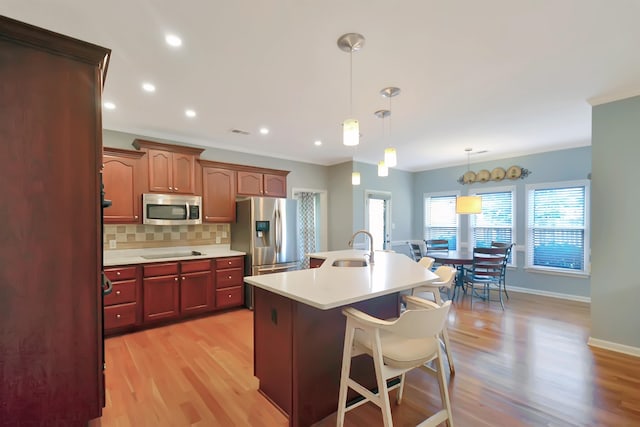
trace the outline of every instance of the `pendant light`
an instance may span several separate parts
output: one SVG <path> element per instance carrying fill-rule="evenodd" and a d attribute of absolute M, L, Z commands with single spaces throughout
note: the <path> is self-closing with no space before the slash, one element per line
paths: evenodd
<path fill-rule="evenodd" d="M 456 214 L 480 214 L 482 211 L 482 200 L 480 196 L 459 196 L 456 200 Z M 470 156 L 472 149 L 467 147 L 465 150 L 467 153 L 467 172 L 471 171 L 470 170 Z"/>
<path fill-rule="evenodd" d="M 396 149 L 390 146 L 385 148 L 384 155 L 384 159 L 386 167 L 395 167 L 397 164 L 397 158 Z M 400 89 L 396 87 L 387 87 L 380 91 L 381 95 L 389 99 L 389 116 L 391 113 L 391 98 L 396 96 L 400 94 Z M 391 135 L 390 124 L 389 125 L 389 136 Z"/>
<path fill-rule="evenodd" d="M 386 139 L 384 123 L 385 122 L 385 118 L 390 116 L 390 110 L 379 110 L 374 113 L 375 116 L 382 119 L 383 129 L 382 136 L 383 134 L 383 140 Z M 378 161 L 378 176 L 383 177 L 388 176 L 388 167 L 385 160 Z"/>
<path fill-rule="evenodd" d="M 350 116 L 353 116 L 353 75 L 352 58 L 353 52 L 360 50 L 364 45 L 365 38 L 361 34 L 355 33 L 348 33 L 343 35 L 337 40 L 337 44 L 340 49 L 350 54 Z M 355 146 L 359 144 L 359 124 L 357 119 L 353 118 L 349 118 L 343 121 L 343 144 L 346 146 Z"/>

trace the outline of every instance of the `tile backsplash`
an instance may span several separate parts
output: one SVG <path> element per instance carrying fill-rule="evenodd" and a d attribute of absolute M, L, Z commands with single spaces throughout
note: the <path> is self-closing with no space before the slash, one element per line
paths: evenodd
<path fill-rule="evenodd" d="M 181 225 L 166 226 L 134 224 L 124 224 L 120 225 L 106 224 L 104 228 L 104 249 L 133 249 L 172 246 L 179 246 L 221 244 L 230 244 L 230 224 L 215 224 Z M 115 248 L 110 247 L 110 243 L 115 240 Z"/>

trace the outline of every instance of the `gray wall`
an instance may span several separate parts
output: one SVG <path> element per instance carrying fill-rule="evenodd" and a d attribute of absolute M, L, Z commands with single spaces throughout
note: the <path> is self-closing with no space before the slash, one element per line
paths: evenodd
<path fill-rule="evenodd" d="M 592 194 L 592 273 L 591 302 L 592 338 L 640 348 L 640 276 L 635 269 L 640 239 L 640 201 L 638 185 L 640 181 L 640 96 L 593 107 L 592 127 L 593 167 Z"/>
<path fill-rule="evenodd" d="M 529 184 L 573 180 L 586 179 L 591 170 L 591 146 L 572 149 L 555 151 L 532 155 L 504 159 L 496 161 L 472 163 L 470 169 L 476 171 L 483 169 L 491 170 L 499 166 L 506 168 L 512 165 L 518 165 L 531 171 L 528 177 L 513 181 L 478 183 L 464 186 L 455 182 L 467 169 L 466 165 L 414 173 L 413 236 L 423 237 L 423 225 L 424 209 L 422 201 L 425 193 L 448 191 L 460 191 L 463 196 L 470 190 L 480 190 L 484 188 L 512 185 L 516 185 L 515 200 L 516 228 L 515 232 L 516 252 L 516 267 L 508 270 L 507 277 L 508 285 L 539 291 L 589 297 L 590 293 L 590 278 L 577 278 L 539 273 L 525 272 L 523 268 L 525 259 L 523 251 L 526 237 L 526 215 L 525 208 L 526 194 L 525 185 Z M 461 246 L 466 246 L 468 242 L 468 216 L 461 215 Z"/>
<path fill-rule="evenodd" d="M 328 246 L 329 250 L 337 250 L 349 248 L 347 244 L 354 230 L 353 219 L 353 200 L 351 180 L 352 166 L 352 162 L 346 162 L 344 163 L 327 167 L 329 177 L 328 208 L 329 212 L 328 225 Z"/>

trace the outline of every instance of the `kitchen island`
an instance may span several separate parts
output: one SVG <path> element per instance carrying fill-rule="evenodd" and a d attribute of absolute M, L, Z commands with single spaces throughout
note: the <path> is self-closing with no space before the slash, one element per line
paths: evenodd
<path fill-rule="evenodd" d="M 310 258 L 325 261 L 317 268 L 266 275 L 245 277 L 245 282 L 255 287 L 254 300 L 254 373 L 260 382 L 259 390 L 289 416 L 290 426 L 309 426 L 337 410 L 345 321 L 341 311 L 345 306 L 353 306 L 374 316 L 383 318 L 398 317 L 400 309 L 400 292 L 436 280 L 437 276 L 401 253 L 375 252 L 375 263 L 368 264 L 368 251 L 346 250 L 310 254 Z M 365 357 L 352 364 L 353 376 L 369 379 L 373 387 L 373 367 Z M 367 266 L 333 266 L 345 260 L 354 260 L 345 264 L 367 263 Z"/>

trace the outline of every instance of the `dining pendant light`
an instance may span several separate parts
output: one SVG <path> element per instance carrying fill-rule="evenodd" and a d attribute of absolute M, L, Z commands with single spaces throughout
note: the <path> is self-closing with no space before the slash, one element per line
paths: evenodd
<path fill-rule="evenodd" d="M 480 196 L 459 196 L 456 200 L 456 214 L 478 214 L 482 212 L 482 201 Z"/>
<path fill-rule="evenodd" d="M 460 196 L 456 198 L 456 214 L 480 214 L 482 211 L 482 200 L 480 196 Z M 465 150 L 467 153 L 467 172 L 471 171 L 470 170 L 470 156 L 472 149 L 467 147 Z"/>
<path fill-rule="evenodd" d="M 394 147 L 388 146 L 384 151 L 384 159 L 386 167 L 395 167 L 397 164 L 397 153 Z M 379 91 L 381 95 L 389 99 L 389 116 L 391 113 L 391 98 L 392 98 L 400 94 L 400 88 L 394 87 L 387 87 Z M 389 143 L 390 141 L 391 132 L 390 123 L 390 118 L 389 120 L 388 132 L 389 136 Z"/>
<path fill-rule="evenodd" d="M 348 33 L 343 35 L 337 40 L 337 44 L 340 49 L 350 54 L 350 113 L 351 118 L 344 120 L 343 125 L 343 144 L 346 146 L 355 146 L 359 144 L 359 138 L 360 134 L 359 127 L 359 123 L 357 119 L 353 118 L 353 71 L 352 60 L 353 52 L 360 50 L 364 45 L 365 38 L 361 34 L 355 33 Z"/>

